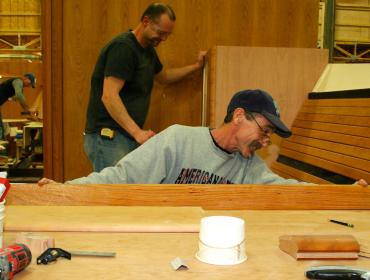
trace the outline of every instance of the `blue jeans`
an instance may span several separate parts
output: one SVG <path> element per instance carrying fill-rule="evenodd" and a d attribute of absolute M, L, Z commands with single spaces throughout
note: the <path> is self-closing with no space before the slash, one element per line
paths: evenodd
<path fill-rule="evenodd" d="M 84 148 L 85 152 L 93 166 L 93 171 L 98 172 L 106 167 L 113 166 L 122 158 L 127 154 L 139 146 L 137 142 L 116 131 L 115 137 L 111 141 L 110 139 L 102 138 L 99 133 L 89 133 L 84 135 Z"/>

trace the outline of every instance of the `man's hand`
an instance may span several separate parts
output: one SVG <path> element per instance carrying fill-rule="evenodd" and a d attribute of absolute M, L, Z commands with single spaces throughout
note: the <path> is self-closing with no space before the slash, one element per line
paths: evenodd
<path fill-rule="evenodd" d="M 43 178 L 38 181 L 38 185 L 41 186 L 48 184 L 61 184 L 53 180 L 47 178 Z"/>
<path fill-rule="evenodd" d="M 207 51 L 199 51 L 199 52 L 196 64 L 198 65 L 198 68 L 202 68 L 203 67 L 205 62 L 205 58 L 207 54 Z"/>
<path fill-rule="evenodd" d="M 133 137 L 135 137 L 135 141 L 140 144 L 142 144 L 146 142 L 147 140 L 155 135 L 155 134 L 156 133 L 151 130 L 141 130 Z"/>
<path fill-rule="evenodd" d="M 356 182 L 354 183 L 365 187 L 369 186 L 368 185 L 368 184 L 366 180 L 362 179 L 361 179 Z"/>
<path fill-rule="evenodd" d="M 35 121 L 38 121 L 39 120 L 38 115 L 38 111 L 37 110 L 33 111 L 31 110 L 29 111 L 31 119 Z"/>

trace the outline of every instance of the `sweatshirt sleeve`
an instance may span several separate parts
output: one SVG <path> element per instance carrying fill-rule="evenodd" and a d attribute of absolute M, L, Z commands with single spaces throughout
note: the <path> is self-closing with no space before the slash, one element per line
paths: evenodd
<path fill-rule="evenodd" d="M 26 103 L 25 102 L 25 98 L 23 92 L 23 81 L 21 79 L 17 78 L 18 79 L 14 79 L 14 81 L 12 83 L 13 87 L 15 91 L 15 96 L 18 101 L 22 104 Z"/>
<path fill-rule="evenodd" d="M 66 184 L 114 184 L 145 183 L 158 184 L 162 182 L 166 175 L 166 163 L 168 139 L 166 130 L 153 137 L 133 151 L 124 157 L 114 166 L 105 168 L 98 173 L 94 172 L 85 177 L 78 178 L 70 181 L 67 181 Z"/>
<path fill-rule="evenodd" d="M 247 184 L 264 184 L 268 185 L 289 184 L 312 184 L 310 183 L 298 181 L 294 179 L 286 179 L 272 172 L 267 166 L 264 161 L 260 159 L 256 154 L 250 167 L 248 168 L 251 168 L 251 172 L 248 172 L 244 183 Z"/>

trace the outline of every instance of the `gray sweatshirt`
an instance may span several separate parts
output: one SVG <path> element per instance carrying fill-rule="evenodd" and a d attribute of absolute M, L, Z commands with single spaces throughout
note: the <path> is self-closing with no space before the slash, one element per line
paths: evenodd
<path fill-rule="evenodd" d="M 147 183 L 154 184 L 158 183 L 167 184 L 296 184 L 301 182 L 291 179 L 285 179 L 273 173 L 259 157 L 255 155 L 248 159 L 237 153 L 228 153 L 216 146 L 207 127 L 192 127 L 177 125 L 173 125 L 150 139 L 144 144 L 121 159 L 115 166 L 106 168 L 98 173 L 94 172 L 87 176 L 66 182 L 70 184 L 114 184 L 137 183 L 142 184 Z"/>

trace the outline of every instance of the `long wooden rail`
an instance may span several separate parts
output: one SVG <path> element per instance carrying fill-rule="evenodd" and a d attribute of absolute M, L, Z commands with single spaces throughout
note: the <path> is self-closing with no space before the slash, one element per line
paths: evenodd
<path fill-rule="evenodd" d="M 65 205 L 96 206 L 100 205 L 123 206 L 199 206 L 205 209 L 234 210 L 321 210 L 340 209 L 344 210 L 359 209 L 370 210 L 370 188 L 357 185 L 305 185 L 287 186 L 281 185 L 277 186 L 269 185 L 161 185 L 157 184 L 139 185 L 73 185 L 51 184 L 40 187 L 34 184 L 13 184 L 6 199 L 8 205 Z"/>

